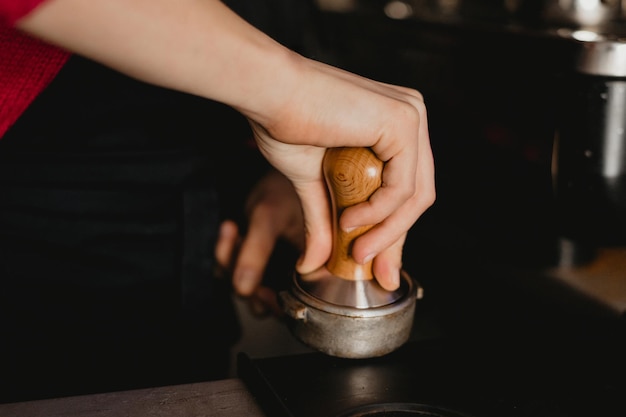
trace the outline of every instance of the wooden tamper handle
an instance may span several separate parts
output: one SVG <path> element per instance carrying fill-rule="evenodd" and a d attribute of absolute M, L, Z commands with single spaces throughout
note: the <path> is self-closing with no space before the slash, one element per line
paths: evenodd
<path fill-rule="evenodd" d="M 351 252 L 353 241 L 373 227 L 373 225 L 359 227 L 347 233 L 341 230 L 339 226 L 339 219 L 345 208 L 367 201 L 370 197 L 382 185 L 382 174 L 384 163 L 368 148 L 341 147 L 343 148 L 329 148 L 326 152 L 323 163 L 323 172 L 330 195 L 332 206 L 333 236 L 333 247 L 331 256 L 326 265 L 329 272 L 338 277 L 349 280 L 370 280 L 374 278 L 372 270 L 372 261 L 365 264 L 359 264 L 353 259 Z"/>

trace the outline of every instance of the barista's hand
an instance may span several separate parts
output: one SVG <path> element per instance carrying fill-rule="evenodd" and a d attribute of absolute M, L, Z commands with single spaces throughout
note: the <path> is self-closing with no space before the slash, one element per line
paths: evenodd
<path fill-rule="evenodd" d="M 299 273 L 308 273 L 322 266 L 331 254 L 332 238 L 329 208 L 321 167 L 325 148 L 343 146 L 370 147 L 384 163 L 383 185 L 368 201 L 345 210 L 339 224 L 344 229 L 367 225 L 376 225 L 353 242 L 352 253 L 355 261 L 363 263 L 373 258 L 374 274 L 384 288 L 393 289 L 399 285 L 399 270 L 406 233 L 426 209 L 434 202 L 435 194 L 433 161 L 430 147 L 425 105 L 420 94 L 415 90 L 379 83 L 306 58 L 286 48 L 242 19 L 219 0 L 90 0 L 57 0 L 44 2 L 15 25 L 30 34 L 101 63 L 139 80 L 218 101 L 237 109 L 250 120 L 260 149 L 269 161 L 292 181 L 301 200 L 305 218 L 306 250 L 298 265 Z"/>
<path fill-rule="evenodd" d="M 275 291 L 261 282 L 269 260 L 279 238 L 284 239 L 300 251 L 304 249 L 304 230 L 301 206 L 291 183 L 280 173 L 272 171 L 257 184 L 250 195 L 247 202 L 248 224 L 247 234 L 242 238 L 235 222 L 227 220 L 222 223 L 215 253 L 218 265 L 232 274 L 233 286 L 236 293 L 249 299 L 251 310 L 258 315 L 270 312 L 279 317 L 282 313 Z"/>
<path fill-rule="evenodd" d="M 399 273 L 402 263 L 402 250 L 408 230 L 427 208 L 434 202 L 435 194 L 433 159 L 430 144 L 425 106 L 421 94 L 415 90 L 379 83 L 299 56 L 296 63 L 297 71 L 296 82 L 290 83 L 288 76 L 275 94 L 284 99 L 283 106 L 264 115 L 252 115 L 251 122 L 259 148 L 268 160 L 292 181 L 299 196 L 303 207 L 306 234 L 306 251 L 296 267 L 301 274 L 308 273 L 322 266 L 328 260 L 332 247 L 330 206 L 322 173 L 322 161 L 326 148 L 341 146 L 370 147 L 385 164 L 381 187 L 368 201 L 344 210 L 339 226 L 345 230 L 364 225 L 376 225 L 372 229 L 355 240 L 352 251 L 355 261 L 363 263 L 374 258 L 373 267 L 375 276 L 384 288 L 392 290 L 398 287 L 400 280 Z"/>

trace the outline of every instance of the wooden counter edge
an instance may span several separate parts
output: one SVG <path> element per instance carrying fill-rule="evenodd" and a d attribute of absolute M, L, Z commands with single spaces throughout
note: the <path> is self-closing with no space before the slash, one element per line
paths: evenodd
<path fill-rule="evenodd" d="M 205 417 L 230 417 L 234 416 L 265 417 L 260 408 L 241 380 L 237 379 L 226 379 L 224 380 L 115 392 L 4 404 L 0 404 L 0 416 L 8 417 L 136 417 L 156 416 L 179 417 L 188 416 Z"/>

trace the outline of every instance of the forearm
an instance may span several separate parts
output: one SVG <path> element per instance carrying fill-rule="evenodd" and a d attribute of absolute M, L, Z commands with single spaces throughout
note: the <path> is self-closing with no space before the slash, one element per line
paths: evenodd
<path fill-rule="evenodd" d="M 273 105 L 280 106 L 279 97 L 266 86 L 276 83 L 277 74 L 281 73 L 281 82 L 287 82 L 284 78 L 294 61 L 292 53 L 250 25 L 217 0 L 49 0 L 17 23 L 18 28 L 73 52 L 90 58 L 143 81 L 216 100 L 232 106 L 249 116 L 260 118 L 265 114 L 271 114 Z"/>
<path fill-rule="evenodd" d="M 217 100 L 233 107 L 249 118 L 258 148 L 269 162 L 292 182 L 302 204 L 307 234 L 306 255 L 297 266 L 300 273 L 312 272 L 328 259 L 332 245 L 330 213 L 321 167 L 326 148 L 342 146 L 370 147 L 384 163 L 383 184 L 366 202 L 346 209 L 341 215 L 341 228 L 348 229 L 368 225 L 377 225 L 353 242 L 352 253 L 356 261 L 366 262 L 376 255 L 375 273 L 385 288 L 394 289 L 399 285 L 399 268 L 402 246 L 408 229 L 434 200 L 434 170 L 429 140 L 426 110 L 421 93 L 411 89 L 380 83 L 298 55 L 288 50 L 241 19 L 218 0 L 49 0 L 19 22 L 19 27 L 35 35 L 144 81 Z"/>

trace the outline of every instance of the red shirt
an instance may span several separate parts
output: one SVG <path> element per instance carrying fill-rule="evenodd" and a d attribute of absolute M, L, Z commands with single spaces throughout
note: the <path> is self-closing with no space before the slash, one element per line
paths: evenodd
<path fill-rule="evenodd" d="M 44 0 L 0 0 L 0 139 L 16 121 L 37 96 L 51 82 L 70 56 L 67 52 L 21 33 L 14 28 L 15 22 L 29 13 Z"/>

